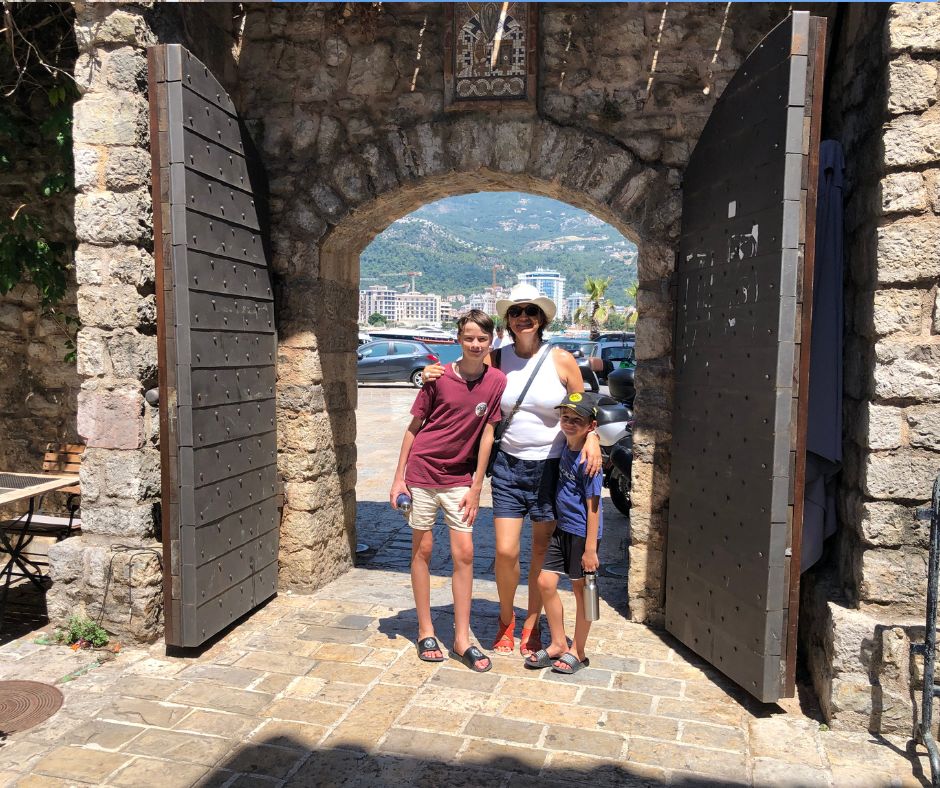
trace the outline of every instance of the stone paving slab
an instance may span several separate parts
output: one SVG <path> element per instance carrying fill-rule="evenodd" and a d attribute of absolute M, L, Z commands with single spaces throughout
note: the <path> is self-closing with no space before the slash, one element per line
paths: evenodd
<path fill-rule="evenodd" d="M 494 670 L 481 676 L 451 660 L 437 665 L 418 661 L 414 645 L 416 625 L 406 565 L 384 560 L 381 545 L 404 540 L 404 521 L 385 504 L 386 480 L 378 473 L 356 493 L 372 505 L 359 533 L 372 547 L 363 564 L 312 595 L 281 594 L 200 653 L 168 658 L 162 647 L 128 648 L 100 663 L 101 655 L 36 644 L 29 636 L 0 647 L 0 678 L 41 679 L 62 688 L 64 707 L 46 723 L 0 740 L 0 786 L 334 786 L 483 786 L 548 788 L 600 786 L 925 786 L 926 758 L 908 754 L 908 741 L 824 729 L 811 708 L 802 709 L 796 700 L 765 706 L 754 701 L 666 634 L 627 621 L 625 581 L 602 577 L 602 617 L 591 634 L 591 667 L 572 677 L 524 669 L 521 658 L 494 655 Z M 492 534 L 485 510 L 475 537 L 480 544 L 471 623 L 478 641 L 487 648 L 495 630 L 497 596 L 492 573 Z M 445 647 L 452 624 L 448 558 L 442 550 L 433 583 L 434 623 Z M 412 390 L 369 389 L 362 400 L 406 416 Z M 626 533 L 627 523 L 605 500 L 605 518 L 610 534 L 602 561 L 619 561 L 619 536 Z M 398 425 L 395 435 L 372 436 L 383 463 L 397 453 Z M 567 612 L 574 608 L 570 590 L 561 591 Z M 520 613 L 526 597 L 521 588 L 515 602 Z M 377 461 L 363 451 L 359 463 Z"/>

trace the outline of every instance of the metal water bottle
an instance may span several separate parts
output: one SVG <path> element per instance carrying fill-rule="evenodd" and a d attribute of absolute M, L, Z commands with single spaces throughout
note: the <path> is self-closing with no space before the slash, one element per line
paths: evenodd
<path fill-rule="evenodd" d="M 408 520 L 412 507 L 412 498 L 406 493 L 401 493 L 396 499 L 396 504 L 398 509 L 404 518 Z"/>
<path fill-rule="evenodd" d="M 585 572 L 584 576 L 585 580 L 583 591 L 583 602 L 584 606 L 585 620 L 591 622 L 595 621 L 599 619 L 599 601 L 597 584 L 596 579 L 596 572 Z"/>

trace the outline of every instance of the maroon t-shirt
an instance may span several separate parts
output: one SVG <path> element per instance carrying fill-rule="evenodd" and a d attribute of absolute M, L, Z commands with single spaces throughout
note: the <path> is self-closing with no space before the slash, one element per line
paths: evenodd
<path fill-rule="evenodd" d="M 451 364 L 447 364 L 443 376 L 426 384 L 419 393 L 411 409 L 411 415 L 422 419 L 423 423 L 413 442 L 406 465 L 405 480 L 407 484 L 422 487 L 438 488 L 470 485 L 476 466 L 479 440 L 486 423 L 497 423 L 501 420 L 500 402 L 506 383 L 506 377 L 502 372 L 490 366 L 485 366 L 483 376 L 471 382 L 464 381 L 456 375 Z"/>

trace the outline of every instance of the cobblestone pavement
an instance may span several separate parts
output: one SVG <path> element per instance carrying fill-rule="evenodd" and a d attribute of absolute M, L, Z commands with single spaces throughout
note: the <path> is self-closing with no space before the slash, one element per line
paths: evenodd
<path fill-rule="evenodd" d="M 312 596 L 282 594 L 199 654 L 169 658 L 162 647 L 93 653 L 37 644 L 33 634 L 0 647 L 0 679 L 29 679 L 57 684 L 66 697 L 62 709 L 41 726 L 11 735 L 0 745 L 0 786 L 106 785 L 111 786 L 421 786 L 634 786 L 657 785 L 877 786 L 925 784 L 926 761 L 905 755 L 906 741 L 825 730 L 811 712 L 811 702 L 758 705 L 665 634 L 624 620 L 625 580 L 602 578 L 602 612 L 589 641 L 592 665 L 573 678 L 524 670 L 519 657 L 495 657 L 492 672 L 478 676 L 452 661 L 437 665 L 418 662 L 414 648 L 415 620 L 407 573 L 409 536 L 400 517 L 384 501 L 414 390 L 392 386 L 360 389 L 360 539 L 370 546 L 360 566 Z M 489 516 L 477 525 L 477 575 L 472 622 L 481 644 L 490 644 L 497 612 Z M 447 644 L 451 610 L 445 543 L 435 553 L 432 599 L 439 637 Z M 602 559 L 615 573 L 622 568 L 626 521 L 605 501 L 606 537 Z"/>

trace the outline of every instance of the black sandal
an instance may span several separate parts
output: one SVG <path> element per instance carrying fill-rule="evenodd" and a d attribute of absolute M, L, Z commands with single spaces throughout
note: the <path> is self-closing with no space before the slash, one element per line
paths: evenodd
<path fill-rule="evenodd" d="M 449 655 L 454 659 L 460 661 L 471 670 L 478 673 L 485 673 L 492 669 L 492 660 L 479 649 L 475 646 L 471 646 L 464 651 L 462 655 L 452 650 Z M 485 668 L 478 668 L 476 663 L 482 660 L 487 660 L 488 664 Z"/>
<path fill-rule="evenodd" d="M 426 637 L 416 643 L 419 659 L 426 662 L 436 662 L 434 663 L 444 662 L 445 658 L 439 643 L 435 637 Z M 424 656 L 425 653 L 436 651 L 442 652 L 440 657 L 432 657 Z"/>

